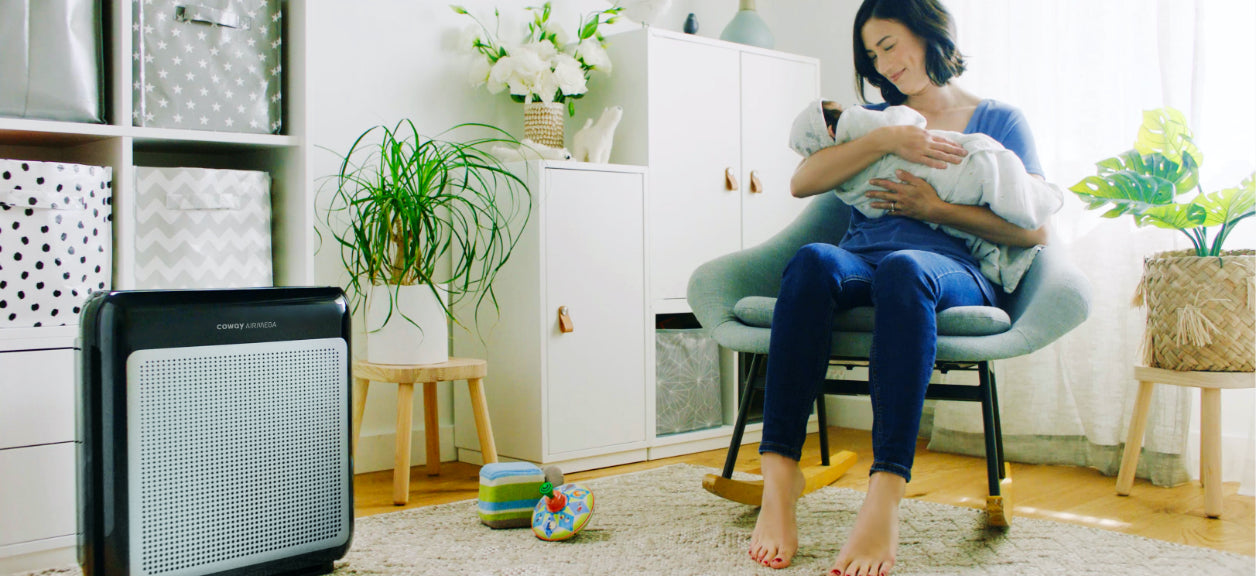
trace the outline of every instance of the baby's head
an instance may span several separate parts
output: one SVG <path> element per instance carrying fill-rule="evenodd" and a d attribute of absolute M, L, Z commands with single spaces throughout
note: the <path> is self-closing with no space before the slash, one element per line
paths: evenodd
<path fill-rule="evenodd" d="M 821 108 L 830 137 L 835 137 L 837 124 L 843 110 L 841 105 L 833 101 L 823 100 L 821 103 Z"/>

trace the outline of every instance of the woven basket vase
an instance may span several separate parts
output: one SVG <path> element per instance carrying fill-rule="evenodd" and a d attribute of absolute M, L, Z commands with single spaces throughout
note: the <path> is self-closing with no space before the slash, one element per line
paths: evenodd
<path fill-rule="evenodd" d="M 1192 250 L 1157 253 L 1144 259 L 1144 274 L 1135 297 L 1135 304 L 1146 304 L 1148 311 L 1144 348 L 1144 362 L 1149 366 L 1181 371 L 1252 372 L 1256 361 L 1256 282 L 1253 275 L 1256 270 L 1256 250 L 1224 251 L 1220 257 L 1197 257 Z"/>
<path fill-rule="evenodd" d="M 563 103 L 526 102 L 524 106 L 524 137 L 537 143 L 554 148 L 564 148 L 564 116 L 566 107 Z"/>

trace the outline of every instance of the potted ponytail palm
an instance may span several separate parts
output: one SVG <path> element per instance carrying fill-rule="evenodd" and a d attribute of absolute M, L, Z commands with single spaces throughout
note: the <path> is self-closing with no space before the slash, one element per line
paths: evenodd
<path fill-rule="evenodd" d="M 1103 217 L 1114 218 L 1129 214 L 1137 225 L 1179 230 L 1191 241 L 1193 249 L 1160 253 L 1144 259 L 1144 274 L 1135 297 L 1135 304 L 1148 306 L 1148 319 L 1144 347 L 1146 365 L 1181 371 L 1253 371 L 1256 313 L 1256 252 L 1249 250 L 1223 250 L 1224 242 L 1238 223 L 1256 213 L 1256 172 L 1234 187 L 1206 194 L 1198 179 L 1203 158 L 1181 113 L 1171 108 L 1146 111 L 1134 150 L 1099 162 L 1097 175 L 1087 177 L 1071 188 L 1092 209 L 1110 207 Z"/>
<path fill-rule="evenodd" d="M 412 122 L 405 119 L 392 128 L 377 125 L 362 133 L 343 156 L 338 173 L 329 177 L 323 189 L 331 191 L 325 221 L 341 248 L 341 259 L 350 276 L 348 290 L 355 313 L 365 301 L 368 361 L 386 364 L 428 364 L 448 361 L 448 323 L 453 305 L 465 297 L 476 297 L 476 310 L 487 301 L 497 307 L 491 283 L 510 256 L 530 213 L 531 194 L 524 181 L 506 169 L 487 149 L 497 143 L 518 144 L 516 140 L 498 128 L 480 124 L 461 124 L 433 138 L 422 137 Z M 460 142 L 443 139 L 455 131 L 486 130 L 490 135 Z"/>

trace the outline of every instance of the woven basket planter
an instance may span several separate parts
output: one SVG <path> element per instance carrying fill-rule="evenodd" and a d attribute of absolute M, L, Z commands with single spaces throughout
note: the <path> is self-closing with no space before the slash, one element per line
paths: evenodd
<path fill-rule="evenodd" d="M 567 108 L 563 103 L 526 102 L 524 106 L 524 134 L 525 138 L 552 148 L 564 148 L 564 115 Z"/>
<path fill-rule="evenodd" d="M 1197 257 L 1192 250 L 1157 253 L 1144 259 L 1144 274 L 1135 297 L 1135 304 L 1148 306 L 1148 313 L 1144 347 L 1144 362 L 1149 366 L 1181 371 L 1252 372 L 1256 361 L 1256 282 L 1253 275 L 1256 270 L 1256 250 L 1224 251 L 1220 257 Z"/>

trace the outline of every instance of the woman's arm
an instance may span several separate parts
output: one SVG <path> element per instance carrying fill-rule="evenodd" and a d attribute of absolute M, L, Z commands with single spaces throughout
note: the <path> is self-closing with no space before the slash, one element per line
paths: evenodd
<path fill-rule="evenodd" d="M 933 135 L 926 130 L 915 126 L 885 126 L 873 130 L 864 136 L 854 140 L 820 150 L 800 163 L 791 179 L 791 195 L 800 198 L 816 195 L 836 188 L 885 155 L 893 153 L 909 161 L 928 165 L 937 168 L 944 168 L 947 163 L 958 164 L 967 153 L 965 149 L 957 143 L 945 138 Z"/>
<path fill-rule="evenodd" d="M 1046 226 L 1033 230 L 1028 230 L 1007 222 L 985 206 L 949 204 L 944 202 L 945 206 L 933 213 L 931 222 L 975 235 L 995 244 L 1019 247 L 1029 247 L 1047 243 L 1048 234 Z"/>
<path fill-rule="evenodd" d="M 1020 247 L 1027 247 L 1048 243 L 1048 231 L 1046 226 L 1033 230 L 1024 229 L 1008 222 L 985 206 L 952 204 L 942 200 L 928 182 L 903 170 L 898 170 L 896 174 L 900 181 L 874 179 L 869 183 L 886 189 L 869 191 L 865 195 L 876 200 L 871 207 L 892 210 L 893 214 L 953 228 L 979 237 L 996 244 Z"/>

